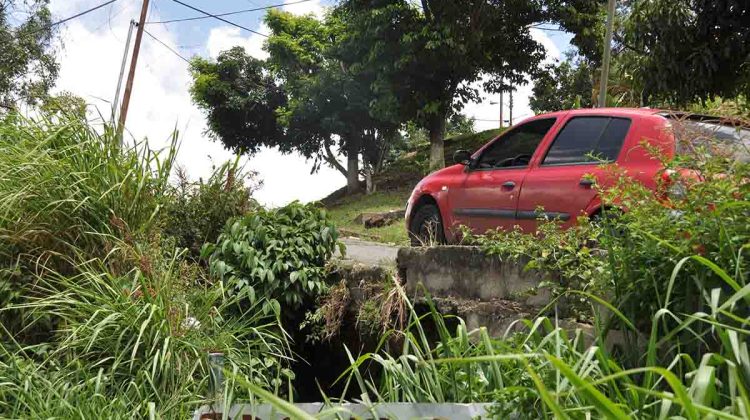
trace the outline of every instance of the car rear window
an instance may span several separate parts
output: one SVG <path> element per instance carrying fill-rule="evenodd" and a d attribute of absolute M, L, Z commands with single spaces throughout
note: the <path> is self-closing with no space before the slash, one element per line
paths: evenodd
<path fill-rule="evenodd" d="M 613 161 L 617 159 L 631 124 L 630 120 L 625 118 L 605 117 L 575 117 L 566 124 L 555 139 L 543 161 L 542 165 L 588 164 L 605 161 Z"/>
<path fill-rule="evenodd" d="M 714 155 L 719 155 L 745 162 L 750 162 L 750 128 L 716 121 L 682 120 L 677 120 L 672 123 L 676 139 L 676 153 L 683 155 L 705 152 Z"/>

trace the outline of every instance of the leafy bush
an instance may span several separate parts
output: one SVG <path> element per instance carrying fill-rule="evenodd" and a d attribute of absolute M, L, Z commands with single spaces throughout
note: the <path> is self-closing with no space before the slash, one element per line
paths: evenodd
<path fill-rule="evenodd" d="M 262 184 L 255 181 L 257 173 L 245 172 L 239 165 L 239 160 L 223 164 L 216 169 L 207 181 L 190 182 L 186 174 L 179 168 L 177 173 L 178 179 L 177 185 L 170 190 L 164 212 L 164 234 L 174 239 L 176 247 L 188 249 L 189 257 L 197 261 L 200 257 L 201 247 L 208 242 L 215 242 L 227 221 L 231 218 L 241 216 L 258 206 L 252 198 L 252 193 Z"/>
<path fill-rule="evenodd" d="M 588 218 L 580 218 L 576 226 L 569 229 L 561 229 L 559 221 L 540 219 L 536 234 L 532 235 L 516 230 L 509 231 L 497 230 L 488 232 L 484 235 L 475 236 L 467 229 L 462 229 L 462 237 L 466 243 L 480 246 L 487 254 L 503 259 L 526 261 L 525 270 L 534 269 L 546 277 L 539 287 L 549 287 L 553 298 L 568 296 L 567 301 L 573 314 L 581 320 L 588 320 L 591 315 L 588 300 L 585 296 L 571 297 L 570 292 L 584 291 L 589 294 L 606 295 L 611 291 L 611 280 L 610 266 L 603 257 L 605 253 L 599 242 L 602 232 L 602 226 L 597 223 L 591 223 Z"/>
<path fill-rule="evenodd" d="M 273 301 L 280 301 L 293 308 L 302 304 L 307 298 L 315 296 L 325 289 L 326 263 L 338 246 L 343 247 L 338 241 L 338 233 L 323 210 L 313 205 L 303 205 L 295 202 L 282 208 L 271 210 L 260 209 L 245 216 L 229 222 L 215 244 L 206 244 L 202 254 L 209 259 L 210 273 L 222 281 L 231 293 L 245 296 L 253 303 L 260 297 L 267 297 Z"/>
<path fill-rule="evenodd" d="M 601 243 L 608 251 L 608 262 L 611 266 L 613 291 L 621 308 L 643 324 L 650 326 L 650 320 L 644 314 L 651 314 L 668 305 L 681 314 L 708 310 L 699 295 L 718 287 L 725 293 L 736 292 L 747 284 L 750 264 L 744 255 L 750 241 L 750 226 L 747 222 L 750 215 L 750 165 L 722 157 L 695 154 L 664 163 L 672 174 L 669 188 L 680 192 L 668 199 L 624 178 L 613 189 L 603 192 L 605 200 L 629 210 L 610 222 L 613 229 L 623 234 L 602 236 Z M 721 278 L 706 262 L 706 260 L 733 273 L 734 279 Z M 684 176 L 688 169 L 699 173 L 700 181 L 692 175 Z M 693 263 L 683 262 L 676 270 L 675 263 L 689 258 Z M 678 269 L 682 276 L 672 277 Z"/>

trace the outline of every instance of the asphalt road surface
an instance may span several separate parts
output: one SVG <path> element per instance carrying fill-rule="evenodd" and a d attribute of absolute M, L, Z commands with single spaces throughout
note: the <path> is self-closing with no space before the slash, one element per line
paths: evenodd
<path fill-rule="evenodd" d="M 346 254 L 342 259 L 350 260 L 364 264 L 373 265 L 394 265 L 396 260 L 397 252 L 399 248 L 395 246 L 391 246 L 378 243 L 365 241 L 354 238 L 344 238 L 341 240 L 346 246 Z M 341 259 L 341 254 L 337 254 Z"/>

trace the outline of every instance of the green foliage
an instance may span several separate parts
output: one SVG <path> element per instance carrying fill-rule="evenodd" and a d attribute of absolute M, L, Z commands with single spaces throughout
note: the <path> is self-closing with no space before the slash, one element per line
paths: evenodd
<path fill-rule="evenodd" d="M 278 309 L 277 299 L 290 308 L 296 308 L 325 289 L 326 262 L 340 245 L 336 229 L 324 211 L 312 205 L 303 205 L 296 202 L 273 211 L 261 209 L 229 222 L 215 244 L 207 244 L 202 254 L 209 259 L 210 273 L 222 281 L 230 294 L 243 296 L 253 303 L 264 298 L 270 299 L 265 310 Z"/>
<path fill-rule="evenodd" d="M 178 184 L 169 192 L 167 202 L 163 210 L 164 234 L 175 242 L 175 246 L 188 249 L 189 257 L 196 262 L 200 257 L 200 252 L 204 243 L 216 241 L 224 226 L 229 219 L 243 215 L 258 206 L 252 198 L 253 193 L 263 182 L 256 180 L 257 173 L 244 171 L 239 165 L 239 159 L 232 162 L 228 162 L 215 169 L 207 181 L 191 182 L 183 171 L 178 167 Z"/>
<path fill-rule="evenodd" d="M 747 183 L 750 173 L 750 164 L 708 152 L 707 148 L 699 147 L 687 155 L 679 156 L 671 162 L 665 162 L 666 170 L 671 173 L 669 182 L 661 185 L 668 199 L 622 177 L 620 183 L 611 190 L 603 192 L 605 199 L 629 210 L 612 222 L 614 230 L 628 232 L 622 235 L 611 235 L 602 239 L 602 243 L 609 251 L 609 261 L 615 274 L 613 284 L 620 306 L 630 314 L 654 313 L 667 304 L 677 313 L 691 313 L 708 309 L 698 296 L 706 291 L 735 292 L 748 283 L 748 263 L 744 255 L 750 241 L 750 226 L 747 222 L 750 193 Z M 694 263 L 703 258 L 733 273 L 732 281 L 721 277 L 708 266 Z M 694 262 L 675 268 L 675 262 L 691 257 Z M 673 277 L 675 269 L 682 274 L 678 277 Z M 702 346 L 691 348 L 697 352 Z"/>
<path fill-rule="evenodd" d="M 46 97 L 56 80 L 59 68 L 52 45 L 54 38 L 54 29 L 49 26 L 52 22 L 51 15 L 48 6 L 50 0 L 1 0 L 0 5 L 0 108 L 12 109 L 21 104 L 34 104 Z"/>
<path fill-rule="evenodd" d="M 286 105 L 286 94 L 265 71 L 263 62 L 246 54 L 243 47 L 235 47 L 218 55 L 215 62 L 198 57 L 194 58 L 191 64 L 193 83 L 190 89 L 193 100 L 206 114 L 208 123 L 207 134 L 220 141 L 227 148 L 239 153 L 255 153 L 262 146 L 274 147 L 284 145 L 284 135 L 277 121 L 276 108 Z"/>
<path fill-rule="evenodd" d="M 508 231 L 498 230 L 479 236 L 474 236 L 465 228 L 463 234 L 466 242 L 479 246 L 489 255 L 497 256 L 502 259 L 525 261 L 525 270 L 536 270 L 546 277 L 540 286 L 550 288 L 553 298 L 569 295 L 571 291 L 584 291 L 591 294 L 600 295 L 608 293 L 612 284 L 607 280 L 611 278 L 610 268 L 603 256 L 606 252 L 598 242 L 602 233 L 600 223 L 592 223 L 586 218 L 580 218 L 576 226 L 565 230 L 561 229 L 557 221 L 540 219 L 537 232 L 533 235 L 516 230 Z M 586 298 L 571 302 L 571 309 L 577 318 L 586 320 L 590 315 L 590 307 Z"/>
<path fill-rule="evenodd" d="M 590 108 L 592 104 L 594 70 L 588 62 L 581 59 L 575 61 L 568 56 L 564 62 L 548 65 L 534 74 L 534 86 L 532 90 L 532 96 L 529 100 L 529 106 L 536 114 L 548 112 L 580 108 Z"/>
<path fill-rule="evenodd" d="M 62 403 L 66 397 L 79 401 L 83 410 L 110 409 L 119 416 L 130 415 L 147 416 L 150 402 L 161 415 L 184 414 L 196 408 L 197 402 L 209 399 L 206 352 L 222 352 L 229 366 L 255 382 L 273 390 L 289 373 L 282 368 L 286 346 L 276 320 L 263 315 L 258 307 L 250 307 L 239 316 L 226 317 L 222 315 L 237 307 L 237 302 L 223 298 L 221 287 L 197 287 L 191 268 L 174 257 L 165 260 L 155 259 L 151 252 L 151 260 L 124 276 L 111 275 L 102 261 L 85 262 L 77 268 L 80 274 L 70 277 L 52 273 L 38 279 L 39 287 L 45 291 L 44 296 L 32 297 L 24 306 L 30 318 L 54 312 L 58 328 L 53 338 L 42 347 L 5 348 L 1 351 L 8 352 L 1 379 L 5 385 L 0 393 L 0 413 L 5 417 L 40 417 L 44 412 L 70 417 L 78 407 Z M 33 353 L 45 360 L 36 367 L 32 389 L 24 389 L 27 380 L 20 371 L 33 362 Z M 38 397 L 47 393 L 39 387 L 50 381 L 57 394 L 49 401 Z M 93 389 L 85 385 L 95 381 L 99 384 Z"/>
<path fill-rule="evenodd" d="M 0 123 L 0 207 L 0 306 L 21 301 L 25 295 L 33 293 L 35 281 L 34 273 L 47 269 L 66 274 L 74 274 L 77 268 L 69 262 L 82 254 L 87 258 L 102 258 L 118 248 L 112 240 L 118 238 L 132 245 L 136 239 L 145 237 L 157 225 L 156 216 L 168 186 L 168 178 L 176 150 L 174 144 L 163 153 L 152 151 L 145 142 L 134 145 L 123 145 L 117 140 L 114 132 L 107 127 L 100 133 L 77 116 L 60 115 L 32 120 L 10 113 Z M 2 321 L 11 332 L 20 327 L 21 317 L 16 313 L 2 313 Z M 33 331 L 26 330 L 24 334 L 34 335 Z"/>
<path fill-rule="evenodd" d="M 725 98 L 717 97 L 711 100 L 707 100 L 703 103 L 693 104 L 688 111 L 698 114 L 709 115 L 715 115 L 738 118 L 746 120 L 750 120 L 750 102 L 746 95 L 739 95 L 735 98 Z"/>
<path fill-rule="evenodd" d="M 0 122 L 0 191 L 5 199 L 0 200 L 0 319 L 0 418 L 152 417 L 188 417 L 199 404 L 216 401 L 217 396 L 208 394 L 207 351 L 220 351 L 234 372 L 276 392 L 292 375 L 285 367 L 290 350 L 277 318 L 263 315 L 259 303 L 250 306 L 226 295 L 221 285 L 208 282 L 200 266 L 183 260 L 179 250 L 161 248 L 174 240 L 161 236 L 159 210 L 168 200 L 168 178 L 176 148 L 174 143 L 163 153 L 153 152 L 145 142 L 130 146 L 121 143 L 107 126 L 100 131 L 78 116 L 62 113 L 32 121 L 11 113 Z M 240 396 L 231 379 L 218 397 L 229 403 Z"/>
<path fill-rule="evenodd" d="M 476 1 L 453 2 L 423 1 L 420 6 L 408 1 L 399 0 L 372 2 L 353 0 L 342 2 L 334 12 L 345 27 L 346 38 L 341 42 L 342 61 L 352 68 L 369 75 L 374 73 L 375 97 L 371 107 L 384 113 L 392 112 L 407 120 L 415 120 L 429 132 L 433 150 L 430 163 L 431 169 L 443 167 L 444 163 L 441 155 L 446 116 L 462 107 L 468 101 L 477 99 L 479 93 L 469 86 L 483 75 L 491 75 L 487 88 L 495 90 L 501 87 L 499 80 L 504 77 L 506 88 L 508 83 L 518 84 L 524 82 L 523 74 L 532 71 L 543 58 L 543 47 L 532 39 L 528 26 L 546 19 L 541 2 L 515 2 L 499 4 Z"/>
<path fill-rule="evenodd" d="M 750 69 L 747 58 L 750 51 L 750 21 L 746 18 L 750 12 L 748 3 L 729 0 L 702 0 L 698 1 L 682 0 L 633 1 L 625 20 L 622 42 L 635 57 L 628 64 L 628 70 L 642 80 L 644 90 L 643 95 L 649 100 L 659 100 L 679 104 L 686 104 L 712 98 L 716 95 L 729 98 L 747 93 L 750 88 Z"/>

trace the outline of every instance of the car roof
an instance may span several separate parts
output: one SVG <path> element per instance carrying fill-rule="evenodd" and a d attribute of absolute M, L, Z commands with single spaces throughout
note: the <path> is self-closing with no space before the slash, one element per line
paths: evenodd
<path fill-rule="evenodd" d="M 575 116 L 582 115 L 601 115 L 624 116 L 641 116 L 658 114 L 663 111 L 659 109 L 649 108 L 620 108 L 610 107 L 608 108 L 590 108 L 566 110 L 540 114 L 530 118 L 559 117 L 567 115 Z"/>

